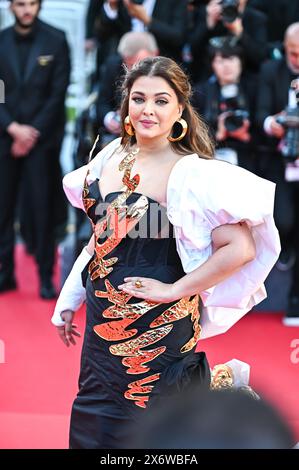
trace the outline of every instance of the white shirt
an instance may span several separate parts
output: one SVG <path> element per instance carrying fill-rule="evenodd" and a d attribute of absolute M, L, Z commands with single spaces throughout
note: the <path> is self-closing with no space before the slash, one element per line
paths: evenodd
<path fill-rule="evenodd" d="M 191 154 L 181 158 L 174 166 L 169 177 L 167 189 L 167 215 L 174 227 L 177 249 L 185 272 L 189 273 L 205 262 L 212 255 L 212 230 L 220 225 L 246 221 L 251 230 L 256 246 L 256 258 L 243 266 L 240 270 L 210 289 L 199 293 L 203 302 L 204 307 L 201 313 L 202 338 L 213 336 L 226 331 L 255 305 L 267 297 L 264 282 L 278 258 L 280 251 L 280 242 L 278 232 L 274 222 L 273 215 L 275 184 L 237 166 L 217 160 L 200 159 L 197 154 Z M 105 147 L 90 163 L 66 175 L 62 181 L 66 195 L 73 206 L 83 209 L 82 194 L 83 183 L 89 168 L 88 184 L 100 177 L 103 166 L 120 144 L 120 137 Z"/>

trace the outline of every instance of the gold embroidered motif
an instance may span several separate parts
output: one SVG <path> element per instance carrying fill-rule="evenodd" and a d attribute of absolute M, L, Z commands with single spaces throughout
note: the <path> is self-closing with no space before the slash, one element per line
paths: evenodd
<path fill-rule="evenodd" d="M 190 302 L 188 297 L 183 298 L 164 312 L 158 317 L 153 321 L 151 322 L 150 327 L 155 327 L 167 323 L 179 320 L 191 314 L 191 320 L 193 323 L 194 336 L 179 350 L 183 353 L 187 352 L 194 348 L 198 341 L 200 336 L 201 330 L 199 323 L 200 313 L 198 307 L 199 298 L 197 294 Z"/>
<path fill-rule="evenodd" d="M 111 304 L 101 315 L 105 318 L 113 319 L 95 326 L 94 331 L 98 336 L 107 341 L 115 341 L 126 340 L 109 346 L 109 350 L 113 355 L 122 356 L 122 363 L 127 369 L 126 374 L 143 374 L 150 371 L 149 363 L 167 350 L 164 345 L 151 349 L 144 349 L 160 341 L 168 335 L 173 328 L 173 323 L 190 315 L 194 332 L 193 336 L 181 349 L 182 353 L 189 351 L 195 346 L 200 334 L 198 303 L 198 295 L 191 302 L 188 297 L 180 300 L 166 310 L 150 323 L 150 329 L 134 338 L 138 333 L 138 328 L 128 328 L 135 322 L 152 309 L 161 304 L 144 300 L 134 303 L 129 303 L 132 296 L 121 291 L 117 291 L 106 278 L 105 283 L 106 291 L 96 290 L 95 296 L 101 298 L 107 298 Z M 140 196 L 136 202 L 130 206 L 126 205 L 127 199 L 138 186 L 140 178 L 138 174 L 131 178 L 131 172 L 137 150 L 127 155 L 119 164 L 119 170 L 125 172 L 122 180 L 126 189 L 113 200 L 109 205 L 105 216 L 93 225 L 95 240 L 95 256 L 89 267 L 90 277 L 92 281 L 98 278 L 105 278 L 113 269 L 113 265 L 118 261 L 118 257 L 104 258 L 112 252 L 141 219 L 149 208 L 148 199 L 144 196 Z M 137 406 L 145 408 L 154 385 L 146 385 L 157 381 L 160 377 L 160 372 L 128 384 L 128 389 L 124 393 L 125 398 L 134 401 Z M 83 193 L 84 206 L 87 213 L 96 202 L 93 198 L 88 198 L 89 190 L 85 181 Z M 110 234 L 104 242 L 100 243 L 101 236 L 108 230 Z"/>
<path fill-rule="evenodd" d="M 132 296 L 122 291 L 117 291 L 112 285 L 109 280 L 106 279 L 104 282 L 105 283 L 106 291 L 95 290 L 95 296 L 101 298 L 107 298 L 111 303 L 125 305 Z M 108 309 L 106 310 L 110 310 L 113 306 Z M 106 317 L 109 318 L 109 316 Z"/>
<path fill-rule="evenodd" d="M 124 169 L 125 173 L 122 180 L 127 188 L 125 192 L 119 195 L 108 208 L 106 216 L 94 225 L 89 215 L 89 209 L 96 204 L 96 200 L 88 197 L 89 193 L 87 182 L 88 171 L 85 179 L 82 197 L 85 210 L 91 221 L 95 237 L 95 255 L 94 259 L 89 266 L 89 273 L 92 281 L 97 279 L 106 277 L 113 270 L 113 266 L 118 260 L 117 256 L 104 261 L 103 257 L 110 253 L 139 221 L 147 210 L 148 206 L 148 199 L 144 196 L 140 197 L 130 209 L 123 206 L 127 198 L 136 188 L 139 183 L 140 178 L 138 174 L 131 179 L 130 175 L 132 167 L 135 161 L 135 156 L 139 151 L 138 149 L 126 155 L 119 165 L 120 172 Z M 112 235 L 107 238 L 102 244 L 98 240 L 108 227 L 112 230 Z"/>
<path fill-rule="evenodd" d="M 199 323 L 200 314 L 198 305 L 199 301 L 199 298 L 197 294 L 191 302 L 190 301 L 191 316 L 191 320 L 193 323 L 193 329 L 194 333 L 193 337 L 179 350 L 183 353 L 185 353 L 193 349 L 196 345 L 200 337 L 201 329 L 201 327 Z"/>
<path fill-rule="evenodd" d="M 122 364 L 130 369 L 126 370 L 128 374 L 139 374 L 147 372 L 150 370 L 150 367 L 145 367 L 144 364 L 153 360 L 161 354 L 165 352 L 167 347 L 162 346 L 151 350 L 141 351 L 137 352 L 135 356 L 122 359 Z"/>
<path fill-rule="evenodd" d="M 134 396 L 134 394 L 143 394 L 147 393 L 149 394 L 152 390 L 154 386 L 150 385 L 146 386 L 146 384 L 156 381 L 160 378 L 160 373 L 147 377 L 133 382 L 128 385 L 129 389 L 124 394 L 125 398 L 130 400 L 134 400 L 136 405 L 142 408 L 146 408 L 146 403 L 149 399 L 149 396 Z"/>
<path fill-rule="evenodd" d="M 133 192 L 139 184 L 140 178 L 139 174 L 136 174 L 131 180 L 131 171 L 133 166 L 135 162 L 135 155 L 139 152 L 139 148 L 126 155 L 125 158 L 120 162 L 119 167 L 119 171 L 124 171 L 124 175 L 122 180 L 124 184 L 128 189 L 131 192 Z"/>
<path fill-rule="evenodd" d="M 84 180 L 84 184 L 83 188 L 82 199 L 85 211 L 89 218 L 92 224 L 92 226 L 94 225 L 92 221 L 89 216 L 89 209 L 96 204 L 96 200 L 94 198 L 90 198 L 88 197 L 89 193 L 89 189 L 87 183 L 87 177 L 89 173 L 89 169 Z"/>
<path fill-rule="evenodd" d="M 97 239 L 95 246 L 95 257 L 89 266 L 89 272 L 92 280 L 105 277 L 113 270 L 112 265 L 118 261 L 117 256 L 106 260 L 102 258 L 115 249 L 127 234 L 140 220 L 146 212 L 148 208 L 148 201 L 145 196 L 141 196 L 125 213 L 121 211 L 122 218 L 119 217 L 119 213 L 114 207 L 110 206 L 107 211 L 107 219 L 100 222 L 99 226 L 96 225 L 95 231 L 99 238 L 103 232 L 102 231 L 109 227 L 112 233 L 102 244 Z"/>
<path fill-rule="evenodd" d="M 153 330 L 149 330 L 145 332 L 135 339 L 131 340 L 125 342 L 110 346 L 109 349 L 112 354 L 120 356 L 133 356 L 140 351 L 139 349 L 149 346 L 159 341 L 167 335 L 172 330 L 173 326 L 171 323 L 170 325 L 164 326 Z"/>
<path fill-rule="evenodd" d="M 188 297 L 186 297 L 181 299 L 175 304 L 170 307 L 166 310 L 159 316 L 155 320 L 151 322 L 150 327 L 153 328 L 170 322 L 179 320 L 189 315 L 190 313 L 191 302 L 190 302 Z"/>
<path fill-rule="evenodd" d="M 143 301 L 132 304 L 127 303 L 132 296 L 123 292 L 118 292 L 107 279 L 105 284 L 107 292 L 95 290 L 95 294 L 97 297 L 106 298 L 113 304 L 105 310 L 102 314 L 104 318 L 117 318 L 122 320 L 103 323 L 94 327 L 94 331 L 102 338 L 109 341 L 115 341 L 132 337 L 137 333 L 136 329 L 128 331 L 124 331 L 129 325 L 137 320 L 150 310 L 158 305 L 156 302 Z"/>
<path fill-rule="evenodd" d="M 225 388 L 229 388 L 233 387 L 234 383 L 234 375 L 232 370 L 231 367 L 225 364 L 217 364 L 219 365 L 215 365 L 211 372 L 211 382 L 210 387 L 212 390 L 216 390 Z"/>

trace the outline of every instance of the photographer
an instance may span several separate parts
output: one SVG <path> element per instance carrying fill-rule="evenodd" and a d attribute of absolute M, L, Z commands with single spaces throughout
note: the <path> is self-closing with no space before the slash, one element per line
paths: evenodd
<path fill-rule="evenodd" d="M 251 171 L 256 172 L 254 152 L 254 130 L 252 126 L 254 110 L 255 85 L 253 76 L 242 71 L 242 50 L 237 46 L 232 45 L 228 38 L 217 38 L 218 47 L 212 46 L 210 50 L 211 64 L 214 73 L 207 82 L 196 88 L 194 96 L 194 104 L 198 111 L 202 115 L 212 128 L 217 145 L 216 152 L 216 157 L 227 160 Z"/>
<path fill-rule="evenodd" d="M 287 313 L 283 323 L 299 325 L 299 168 L 296 164 L 299 156 L 299 130 L 296 124 L 296 115 L 298 120 L 299 113 L 296 92 L 290 87 L 299 74 L 299 22 L 291 25 L 287 28 L 284 41 L 285 57 L 279 60 L 272 60 L 265 64 L 261 70 L 257 111 L 258 124 L 268 137 L 264 153 L 260 155 L 264 176 L 277 184 L 274 215 L 280 234 L 282 246 L 282 252 L 277 267 L 282 270 L 290 269 L 294 264 Z M 290 127 L 290 117 L 292 117 L 293 127 Z M 292 159 L 293 165 L 289 164 Z"/>
<path fill-rule="evenodd" d="M 185 39 L 188 21 L 186 0 L 106 0 L 101 11 L 99 28 L 98 29 L 99 39 L 102 41 L 110 40 L 110 38 L 117 38 L 117 42 L 126 32 L 133 31 L 147 31 L 154 35 L 159 47 L 160 54 L 181 61 L 181 54 Z"/>
<path fill-rule="evenodd" d="M 244 55 L 245 67 L 253 72 L 257 72 L 261 63 L 264 59 L 266 55 L 266 41 L 267 37 L 266 26 L 266 15 L 253 9 L 247 5 L 247 0 L 210 0 L 207 4 L 204 0 L 200 0 L 195 19 L 195 27 L 190 37 L 190 41 L 193 58 L 193 79 L 197 81 L 202 81 L 209 76 L 208 62 L 203 63 L 203 58 L 208 56 L 206 55 L 210 38 L 228 35 L 234 37 L 237 44 L 242 47 Z M 201 64 L 200 68 L 197 64 Z"/>

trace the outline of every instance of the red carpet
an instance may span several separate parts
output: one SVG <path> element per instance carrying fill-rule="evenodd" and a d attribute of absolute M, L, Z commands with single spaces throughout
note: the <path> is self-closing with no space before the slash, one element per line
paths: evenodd
<path fill-rule="evenodd" d="M 19 291 L 0 295 L 0 375 L 1 379 L 0 396 L 0 448 L 66 448 L 68 444 L 68 428 L 70 408 L 76 391 L 79 366 L 81 339 L 76 347 L 67 349 L 58 337 L 50 319 L 55 302 L 40 300 L 37 294 L 38 287 L 36 270 L 32 259 L 24 253 L 22 247 L 17 247 L 17 276 L 19 283 Z M 226 334 L 201 342 L 200 348 L 206 351 L 211 365 L 236 358 L 249 363 L 251 367 L 251 385 L 279 408 L 295 431 L 297 440 L 299 442 L 299 365 L 291 362 L 291 342 L 297 338 L 299 347 L 299 328 L 288 328 L 281 326 L 281 314 L 271 314 L 257 313 L 248 315 Z M 77 316 L 80 331 L 83 332 L 84 315 L 82 310 Z"/>

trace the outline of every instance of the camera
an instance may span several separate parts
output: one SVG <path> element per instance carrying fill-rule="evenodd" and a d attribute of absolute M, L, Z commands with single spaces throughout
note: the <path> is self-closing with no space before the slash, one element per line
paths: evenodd
<path fill-rule="evenodd" d="M 239 0 L 220 0 L 220 4 L 222 8 L 222 21 L 225 23 L 231 23 L 235 21 L 238 18 L 239 14 L 238 8 L 239 6 Z"/>
<path fill-rule="evenodd" d="M 203 5 L 207 5 L 208 4 L 210 0 L 188 0 L 188 3 L 194 6 L 194 7 L 198 7 Z"/>
<path fill-rule="evenodd" d="M 238 86 L 233 84 L 224 86 L 222 89 L 222 100 L 220 104 L 220 108 L 222 112 L 228 113 L 224 120 L 224 125 L 227 131 L 232 132 L 237 130 L 244 125 L 245 120 L 249 119 L 249 114 L 245 107 L 245 101 L 239 93 Z"/>
<path fill-rule="evenodd" d="M 225 117 L 224 121 L 224 125 L 227 131 L 232 132 L 237 130 L 243 126 L 245 121 L 245 120 L 249 118 L 249 113 L 245 110 L 237 109 L 235 110 L 229 111 L 229 114 Z"/>
<path fill-rule="evenodd" d="M 278 116 L 275 121 L 282 125 L 286 130 L 285 135 L 281 142 L 280 147 L 280 151 L 282 155 L 286 160 L 291 161 L 295 161 L 299 156 L 299 107 L 295 108 L 291 108 L 287 107 L 285 110 L 285 115 Z"/>

